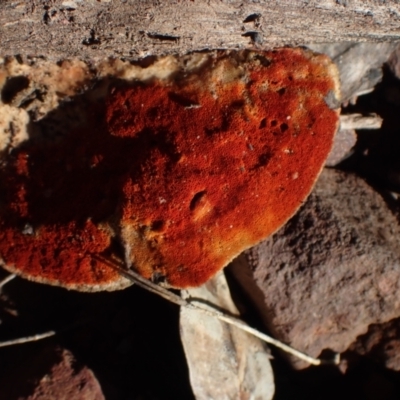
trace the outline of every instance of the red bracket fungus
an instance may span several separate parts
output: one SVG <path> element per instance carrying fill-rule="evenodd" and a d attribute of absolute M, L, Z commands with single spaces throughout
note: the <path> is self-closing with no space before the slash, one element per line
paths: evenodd
<path fill-rule="evenodd" d="M 173 287 L 180 288 L 201 285 L 241 252 L 273 233 L 293 215 L 310 192 L 329 153 L 338 123 L 338 79 L 335 67 L 327 57 L 300 49 L 279 49 L 266 52 L 247 51 L 198 53 L 178 58 L 166 58 L 174 67 L 162 77 L 149 76 L 145 79 L 116 83 L 111 87 L 105 104 L 94 106 L 90 129 L 73 132 L 62 140 L 49 143 L 28 143 L 15 152 L 2 172 L 3 192 L 1 210 L 0 254 L 7 269 L 32 279 L 82 290 L 114 289 L 128 284 L 111 268 L 96 261 L 95 255 L 113 252 L 113 241 L 122 244 L 126 264 L 145 277 L 164 281 Z M 104 122 L 98 115 L 105 115 Z"/>

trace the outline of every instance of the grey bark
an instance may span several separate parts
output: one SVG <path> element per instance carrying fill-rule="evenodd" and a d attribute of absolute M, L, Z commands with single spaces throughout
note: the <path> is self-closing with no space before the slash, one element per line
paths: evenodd
<path fill-rule="evenodd" d="M 400 5 L 398 0 L 379 1 L 363 0 L 312 0 L 308 1 L 292 0 L 269 1 L 255 0 L 175 0 L 167 1 L 147 0 L 105 0 L 1 0 L 0 5 L 0 55 L 44 56 L 52 60 L 70 57 L 79 57 L 85 59 L 95 59 L 113 56 L 118 57 L 137 58 L 146 56 L 212 48 L 227 48 L 232 49 L 249 47 L 268 48 L 285 45 L 300 45 L 306 43 L 315 43 L 349 41 L 395 41 L 400 39 Z"/>

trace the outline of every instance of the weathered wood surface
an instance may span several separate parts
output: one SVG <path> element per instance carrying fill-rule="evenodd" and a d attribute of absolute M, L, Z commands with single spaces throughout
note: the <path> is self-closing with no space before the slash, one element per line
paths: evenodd
<path fill-rule="evenodd" d="M 174 0 L 162 2 L 157 0 L 125 0 L 115 1 L 105 0 L 0 0 L 0 55 L 43 55 L 52 60 L 76 56 L 87 59 L 96 59 L 110 56 L 135 58 L 158 54 L 177 53 L 209 48 L 239 48 L 250 47 L 269 48 L 284 45 L 296 45 L 308 43 L 351 41 L 394 41 L 400 39 L 400 3 L 395 0 L 382 1 L 360 0 L 312 0 L 308 1 L 292 0 L 269 1 L 243 0 Z"/>

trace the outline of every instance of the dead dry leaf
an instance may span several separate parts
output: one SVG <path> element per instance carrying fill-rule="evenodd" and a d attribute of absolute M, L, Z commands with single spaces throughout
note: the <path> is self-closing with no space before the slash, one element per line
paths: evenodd
<path fill-rule="evenodd" d="M 196 399 L 218 399 L 222 400 L 235 399 L 272 399 L 275 391 L 274 379 L 269 356 L 266 346 L 258 339 L 236 328 L 198 311 L 182 308 L 180 321 L 181 337 L 190 373 L 190 379 L 193 391 Z M 237 316 L 238 311 L 231 298 L 229 289 L 224 275 L 222 272 L 201 287 L 187 290 L 183 293 L 186 298 L 201 299 L 208 304 L 215 306 Z"/>

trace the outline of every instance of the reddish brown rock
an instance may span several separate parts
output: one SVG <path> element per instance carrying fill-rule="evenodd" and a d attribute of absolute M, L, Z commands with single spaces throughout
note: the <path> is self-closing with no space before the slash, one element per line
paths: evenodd
<path fill-rule="evenodd" d="M 18 369 L 16 368 L 8 373 L 1 383 L 1 397 L 10 400 L 16 399 L 23 400 L 47 400 L 51 399 L 64 400 L 104 400 L 105 398 L 99 383 L 93 373 L 88 367 L 79 365 L 70 351 L 50 345 L 23 364 Z"/>
<path fill-rule="evenodd" d="M 362 334 L 366 332 L 369 325 L 386 322 L 400 315 L 400 301 L 398 295 L 400 280 L 400 229 L 397 221 L 379 195 L 360 178 L 333 170 L 324 170 L 312 194 L 297 215 L 293 218 L 275 235 L 246 252 L 233 263 L 235 273 L 261 311 L 265 321 L 276 337 L 309 354 L 317 356 L 326 348 L 342 353 Z M 305 366 L 304 362 L 293 360 L 294 365 L 300 368 Z"/>
<path fill-rule="evenodd" d="M 384 365 L 386 368 L 398 371 L 400 370 L 400 318 L 395 319 L 382 324 L 373 324 L 368 327 L 367 333 L 358 337 L 355 343 L 350 346 L 349 350 L 357 353 L 361 355 L 367 355 L 379 363 Z"/>

